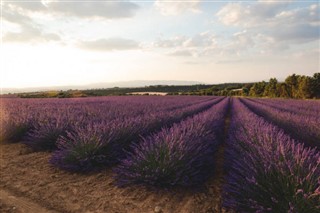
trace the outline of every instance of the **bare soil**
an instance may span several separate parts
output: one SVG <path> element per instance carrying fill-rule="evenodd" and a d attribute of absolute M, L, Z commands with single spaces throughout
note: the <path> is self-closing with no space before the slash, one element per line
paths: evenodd
<path fill-rule="evenodd" d="M 151 212 L 226 212 L 221 207 L 221 187 L 223 180 L 222 161 L 218 159 L 223 157 L 223 149 L 219 150 L 216 157 L 218 163 L 215 175 L 200 189 L 188 189 L 184 188 L 172 189 L 152 189 L 142 186 L 133 186 L 120 188 L 115 185 L 112 170 L 108 170 L 93 174 L 89 174 L 83 175 L 70 173 L 56 169 L 49 164 L 50 153 L 44 152 L 29 152 L 25 145 L 17 143 L 15 144 L 0 144 L 1 153 L 0 164 L 0 212 L 77 212 L 128 212 L 132 213 Z"/>

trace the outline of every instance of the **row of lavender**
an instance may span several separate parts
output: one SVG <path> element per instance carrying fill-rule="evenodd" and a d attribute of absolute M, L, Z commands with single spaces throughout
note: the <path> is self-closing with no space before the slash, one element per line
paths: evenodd
<path fill-rule="evenodd" d="M 251 111 L 243 102 L 248 103 L 249 101 L 245 100 L 233 99 L 231 111 L 232 119 L 229 131 L 229 139 L 227 145 L 226 157 L 227 179 L 224 192 L 224 205 L 238 212 L 320 212 L 320 154 L 316 149 L 306 148 L 303 143 L 299 143 L 292 139 L 279 128 L 260 117 Z M 255 109 L 252 103 L 250 103 L 252 108 Z"/>
<path fill-rule="evenodd" d="M 215 163 L 213 159 L 214 154 L 221 141 L 221 137 L 224 126 L 224 121 L 229 105 L 229 99 L 220 98 L 208 99 L 191 98 L 180 102 L 179 98 L 175 97 L 176 102 L 165 101 L 160 104 L 153 100 L 139 105 L 142 99 L 125 100 L 122 105 L 105 106 L 114 103 L 116 99 L 101 105 L 96 103 L 94 99 L 88 99 L 88 103 L 83 105 L 81 101 L 76 99 L 70 102 L 66 110 L 59 111 L 61 115 L 69 116 L 64 121 L 68 124 L 65 130 L 53 138 L 54 143 L 57 139 L 57 149 L 53 153 L 51 160 L 52 164 L 68 171 L 90 171 L 118 163 L 114 170 L 119 184 L 141 183 L 164 186 L 181 185 L 195 185 L 204 183 L 211 173 Z M 226 166 L 228 174 L 225 190 L 225 206 L 239 212 L 317 212 L 320 208 L 320 155 L 317 150 L 308 148 L 289 137 L 278 127 L 252 112 L 262 109 L 278 110 L 277 117 L 286 118 L 282 114 L 288 113 L 289 109 L 280 111 L 273 106 L 269 108 L 255 100 L 233 99 L 231 124 L 229 138 L 226 149 L 227 155 Z M 48 141 L 57 127 L 48 125 L 53 121 L 56 112 L 51 111 L 52 103 L 45 107 L 33 107 L 34 115 L 33 123 L 42 122 L 38 129 L 37 125 L 29 126 L 28 140 L 27 144 L 35 148 Z M 119 116 L 108 116 L 103 114 L 105 109 L 112 111 L 114 106 L 120 109 Z M 8 110 L 13 112 L 23 105 L 16 105 Z M 17 116 L 24 113 L 12 113 Z M 46 112 L 46 119 L 41 119 Z M 92 100 L 92 108 L 88 107 Z M 55 105 L 61 110 L 61 105 Z"/>
<path fill-rule="evenodd" d="M 208 98 L 186 99 L 176 99 L 172 98 L 160 99 L 156 97 L 149 98 L 143 97 L 136 98 L 132 97 L 107 97 L 102 98 L 70 99 L 1 99 L 1 123 L 2 127 L 1 141 L 5 141 L 15 142 L 20 141 L 29 130 L 40 130 L 42 126 L 49 126 L 48 128 L 64 129 L 70 126 L 75 126 L 82 125 L 89 122 L 94 122 L 109 121 L 117 119 L 119 120 L 149 114 L 153 115 L 159 112 L 172 110 L 186 107 L 209 100 Z"/>
<path fill-rule="evenodd" d="M 270 106 L 280 110 L 298 114 L 306 115 L 315 117 L 320 116 L 320 102 L 317 100 L 303 100 L 277 99 L 273 99 L 267 98 L 269 99 L 261 98 L 257 98 L 253 99 L 250 99 L 256 102 L 262 103 L 262 104 Z"/>
<path fill-rule="evenodd" d="M 171 111 L 166 111 L 158 112 L 154 115 L 146 114 L 136 117 L 119 120 L 114 120 L 110 122 L 89 122 L 85 125 L 74 128 L 74 131 L 70 132 L 65 136 L 59 137 L 57 142 L 58 150 L 55 151 L 50 162 L 57 167 L 71 171 L 77 171 L 84 172 L 93 170 L 112 165 L 118 162 L 125 157 L 125 153 L 131 150 L 131 144 L 135 143 L 142 137 L 149 135 L 158 131 L 162 128 L 168 127 L 188 117 L 201 112 L 222 101 L 223 98 L 215 98 L 217 99 L 207 101 L 203 103 L 197 104 L 184 108 Z"/>
<path fill-rule="evenodd" d="M 192 117 L 186 119 L 179 123 L 174 124 L 171 128 L 164 128 L 159 132 L 145 138 L 132 146 L 132 152 L 128 154 L 127 158 L 123 160 L 115 170 L 117 175 L 118 184 L 124 185 L 134 183 L 143 183 L 161 186 L 171 186 L 175 185 L 186 186 L 203 184 L 208 177 L 212 174 L 214 166 L 214 155 L 221 142 L 224 124 L 229 102 L 229 97 L 209 109 Z"/>
<path fill-rule="evenodd" d="M 143 97 L 136 99 L 132 97 L 126 97 L 122 98 L 116 97 L 110 97 L 106 98 L 68 99 L 1 99 L 1 120 L 4 127 L 1 139 L 13 142 L 21 140 L 24 135 L 24 133 L 32 128 L 35 129 L 40 126 L 49 124 L 59 126 L 63 124 L 67 125 L 72 124 L 84 123 L 90 120 L 98 121 L 120 119 L 137 116 L 143 114 L 155 113 L 155 108 L 160 111 L 171 108 L 175 109 L 193 104 L 190 99 L 180 103 L 176 100 L 168 99 L 166 103 L 154 97 L 147 99 Z"/>
<path fill-rule="evenodd" d="M 277 102 L 273 100 L 253 99 L 241 99 L 245 105 L 257 114 L 263 117 L 270 122 L 278 126 L 295 139 L 300 141 L 311 147 L 316 147 L 320 149 L 320 101 L 303 101 L 305 102 L 294 100 L 278 100 Z"/>
<path fill-rule="evenodd" d="M 126 149 L 130 150 L 130 144 L 139 140 L 141 136 L 146 136 L 161 129 L 163 127 L 168 127 L 175 123 L 209 108 L 223 99 L 221 98 L 203 98 L 197 97 L 179 98 L 165 97 L 167 98 L 149 97 L 148 98 L 142 97 L 119 98 L 110 97 L 112 98 L 88 99 L 76 99 L 64 101 L 56 100 L 34 100 L 22 101 L 17 99 L 4 103 L 6 106 L 6 116 L 2 116 L 2 130 L 1 134 L 3 140 L 11 141 L 23 139 L 25 143 L 35 150 L 56 150 L 53 154 L 51 161 L 52 164 L 61 168 L 74 171 L 88 171 L 107 166 L 116 162 L 123 158 Z"/>

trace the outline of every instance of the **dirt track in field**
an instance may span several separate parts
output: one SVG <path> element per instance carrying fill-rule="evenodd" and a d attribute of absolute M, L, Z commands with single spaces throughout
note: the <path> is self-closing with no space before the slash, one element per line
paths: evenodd
<path fill-rule="evenodd" d="M 88 213 L 95 212 L 99 213 L 102 212 L 128 212 L 132 213 L 151 212 L 161 212 L 165 213 L 184 212 L 197 213 L 218 212 L 227 212 L 221 206 L 222 199 L 221 198 L 222 186 L 224 179 L 223 163 L 224 149 L 224 144 L 221 145 L 215 157 L 215 174 L 202 188 L 192 189 L 180 188 L 164 190 L 160 190 L 152 189 L 141 186 L 133 186 L 122 188 L 115 186 L 112 169 L 93 174 L 82 175 L 65 172 L 52 167 L 48 162 L 51 153 L 43 152 L 29 152 L 25 145 L 17 143 L 18 144 L 0 144 L 1 157 L 0 162 L 0 212 L 42 213 L 51 212 L 84 212 Z M 227 116 L 226 123 L 227 128 L 229 119 Z"/>

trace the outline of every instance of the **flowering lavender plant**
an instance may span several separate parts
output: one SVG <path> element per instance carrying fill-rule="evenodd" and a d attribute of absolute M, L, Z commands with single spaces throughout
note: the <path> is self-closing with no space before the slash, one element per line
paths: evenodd
<path fill-rule="evenodd" d="M 297 109 L 292 108 L 290 111 L 287 109 L 283 109 L 283 107 L 279 107 L 269 106 L 251 99 L 241 99 L 242 102 L 254 112 L 263 117 L 267 120 L 282 128 L 285 132 L 293 138 L 302 142 L 306 145 L 310 147 L 318 147 L 320 150 L 320 117 L 316 113 L 313 115 L 306 115 L 302 109 L 296 108 Z"/>
<path fill-rule="evenodd" d="M 228 102 L 227 98 L 225 100 L 206 111 L 202 113 L 198 114 L 179 123 L 174 124 L 171 128 L 165 128 L 158 133 L 143 139 L 140 143 L 133 145 L 133 151 L 127 155 L 129 156 L 115 169 L 117 182 L 121 185 L 125 185 L 133 183 L 143 183 L 158 186 L 168 186 L 179 185 L 183 186 L 192 185 L 197 185 L 203 183 L 208 177 L 212 168 L 214 152 L 217 149 L 219 142 L 217 135 L 222 128 Z"/>
<path fill-rule="evenodd" d="M 39 122 L 34 122 L 33 126 L 34 126 L 32 130 L 30 131 L 25 139 L 24 143 L 36 151 L 51 151 L 56 149 L 57 148 L 56 143 L 59 137 L 62 136 L 66 136 L 66 132 L 70 130 L 70 126 L 69 121 L 65 118 L 59 117 L 57 118 L 53 118 L 46 120 L 42 120 Z"/>
<path fill-rule="evenodd" d="M 65 170 L 83 172 L 107 167 L 123 159 L 125 155 L 125 150 L 131 149 L 131 144 L 139 140 L 141 136 L 145 136 L 160 129 L 165 125 L 169 125 L 186 117 L 206 109 L 215 104 L 219 103 L 222 99 L 216 99 L 207 101 L 180 109 L 173 110 L 165 110 L 148 114 L 144 114 L 139 116 L 126 118 L 114 119 L 109 122 L 93 120 L 84 124 L 79 123 L 80 126 L 85 126 L 82 128 L 75 128 L 74 133 L 69 133 L 67 137 L 62 137 L 57 141 L 58 150 L 55 151 L 50 162 L 54 165 Z"/>
<path fill-rule="evenodd" d="M 31 124 L 30 126 L 29 122 L 15 122 L 9 121 L 3 125 L 1 132 L 0 139 L 1 142 L 18 142 L 22 140 L 23 138 L 31 128 Z"/>
<path fill-rule="evenodd" d="M 109 143 L 112 139 L 112 133 L 103 131 L 104 129 L 102 124 L 95 124 L 82 127 L 75 128 L 73 132 L 67 132 L 67 136 L 60 136 L 57 143 L 58 150 L 53 153 L 50 163 L 60 168 L 71 171 L 86 172 L 101 167 L 107 163 L 110 163 L 106 154 L 110 144 Z"/>
<path fill-rule="evenodd" d="M 305 148 L 303 144 L 298 143 L 293 140 L 280 129 L 267 122 L 253 113 L 240 102 L 239 100 L 235 99 L 232 109 L 232 120 L 227 152 L 228 171 L 227 180 L 224 197 L 224 205 L 239 212 L 320 212 L 320 153 L 315 149 Z"/>

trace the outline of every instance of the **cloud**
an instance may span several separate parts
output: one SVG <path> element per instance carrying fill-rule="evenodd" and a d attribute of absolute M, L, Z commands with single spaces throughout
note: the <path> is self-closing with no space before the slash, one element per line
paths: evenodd
<path fill-rule="evenodd" d="M 235 64 L 242 63 L 245 61 L 238 59 L 240 60 L 220 60 L 215 63 L 217 64 Z"/>
<path fill-rule="evenodd" d="M 247 52 L 246 53 L 252 49 L 255 45 L 254 37 L 255 35 L 250 33 L 246 30 L 244 30 L 233 34 L 231 38 L 230 37 L 229 42 L 224 42 L 226 43 L 225 45 L 221 45 L 220 49 L 222 54 L 235 54 L 239 56 L 240 55 L 245 52 Z"/>
<path fill-rule="evenodd" d="M 205 55 L 207 52 L 212 51 L 210 52 L 216 51 L 217 46 L 217 42 L 215 34 L 209 31 L 208 32 L 204 32 L 193 35 L 195 36 L 189 37 L 180 35 L 178 36 L 174 36 L 170 38 L 160 38 L 152 44 L 153 49 L 154 48 L 161 48 L 166 49 L 169 51 L 167 55 L 174 56 L 191 56 L 196 57 L 201 55 Z"/>
<path fill-rule="evenodd" d="M 219 10 L 216 15 L 220 21 L 224 24 L 228 26 L 254 27 L 269 24 L 274 22 L 273 18 L 280 12 L 287 8 L 290 2 L 285 2 L 263 1 L 259 1 L 256 3 L 252 4 L 234 3 L 230 3 L 226 5 Z"/>
<path fill-rule="evenodd" d="M 175 16 L 189 11 L 194 13 L 198 13 L 200 12 L 199 5 L 201 1 L 202 0 L 186 1 L 172 1 L 156 0 L 154 4 L 154 5 L 158 11 L 159 10 L 162 15 L 169 16 Z"/>
<path fill-rule="evenodd" d="M 315 4 L 304 7 L 295 8 L 289 7 L 290 2 L 260 1 L 252 4 L 234 3 L 228 4 L 224 6 L 218 11 L 216 15 L 219 21 L 228 27 L 232 27 L 240 29 L 242 28 L 246 33 L 233 35 L 232 42 L 229 46 L 230 52 L 233 49 L 242 49 L 247 50 L 251 48 L 260 49 L 260 53 L 273 52 L 277 52 L 290 49 L 291 46 L 303 43 L 314 41 L 319 39 L 320 26 L 319 15 L 319 6 Z M 229 48 L 225 48 L 226 51 Z"/>
<path fill-rule="evenodd" d="M 78 47 L 83 49 L 95 51 L 106 51 L 125 50 L 140 49 L 139 43 L 133 40 L 116 37 L 114 38 L 102 39 L 91 41 L 83 41 L 78 44 Z"/>
<path fill-rule="evenodd" d="M 188 47 L 202 47 L 215 46 L 216 42 L 216 36 L 210 32 L 203 32 L 196 35 L 191 38 L 188 39 L 183 42 L 183 46 Z"/>
<path fill-rule="evenodd" d="M 317 26 L 312 26 L 308 24 L 296 24 L 298 25 L 285 26 L 282 28 L 279 27 L 277 30 L 272 32 L 272 36 L 278 40 L 284 41 L 288 41 L 305 42 L 311 41 L 319 39 L 320 33 L 320 28 Z"/>
<path fill-rule="evenodd" d="M 189 56 L 193 56 L 192 52 L 187 50 L 176 50 L 172 52 L 167 55 L 174 56 L 180 56 L 184 57 Z"/>
<path fill-rule="evenodd" d="M 139 9 L 138 5 L 130 2 L 115 1 L 109 2 L 103 1 L 99 2 L 95 1 L 93 2 L 87 1 L 82 3 L 76 2 L 53 2 L 48 4 L 48 9 L 52 10 L 55 12 L 60 13 L 67 16 L 73 16 L 82 18 L 86 18 L 95 17 L 100 18 L 113 19 L 126 18 L 134 16 L 137 9 Z"/>
<path fill-rule="evenodd" d="M 3 40 L 5 42 L 41 42 L 56 41 L 60 41 L 61 39 L 59 35 L 52 33 L 43 33 L 39 28 L 32 26 L 31 26 L 26 25 L 21 28 L 21 32 L 9 32 L 4 35 Z"/>
<path fill-rule="evenodd" d="M 204 32 L 196 34 L 195 35 L 191 37 L 183 36 L 174 36 L 170 38 L 162 39 L 164 38 L 159 38 L 154 44 L 155 47 L 169 48 L 178 47 L 183 47 L 187 48 L 192 47 L 205 47 L 214 46 L 216 43 L 216 35 L 209 31 L 208 32 Z"/>
<path fill-rule="evenodd" d="M 4 41 L 11 42 L 36 42 L 57 41 L 61 39 L 59 35 L 53 32 L 45 32 L 46 30 L 45 26 L 36 23 L 37 18 L 34 18 L 35 15 L 40 14 L 48 16 L 61 16 L 61 15 L 69 17 L 86 18 L 93 18 L 114 19 L 125 18 L 134 16 L 135 12 L 139 8 L 135 3 L 120 1 L 116 2 L 96 1 L 92 2 L 88 1 L 83 2 L 57 1 L 47 0 L 49 1 L 35 1 L 21 0 L 19 1 L 3 2 L 3 11 L 2 18 L 7 21 L 18 25 L 20 29 L 19 32 L 4 32 Z"/>
<path fill-rule="evenodd" d="M 307 23 L 315 25 L 319 25 L 319 6 L 315 4 L 308 7 L 292 9 L 288 9 L 290 2 L 259 1 L 256 3 L 247 5 L 242 3 L 230 3 L 221 8 L 216 14 L 219 21 L 228 26 L 233 26 L 249 28 L 260 27 L 277 27 L 285 25 L 292 25 L 304 23 Z"/>
<path fill-rule="evenodd" d="M 81 2 L 59 1 L 35 1 L 31 2 L 27 0 L 22 0 L 24 1 L 10 2 L 5 3 L 16 10 L 22 10 L 32 12 L 38 12 L 63 15 L 68 16 L 84 18 L 96 18 L 115 19 L 132 17 L 139 8 L 137 4 L 131 2 L 119 1 L 92 1 L 94 2 L 86 1 Z"/>
<path fill-rule="evenodd" d="M 153 44 L 154 47 L 169 48 L 182 46 L 183 44 L 187 39 L 185 36 L 176 36 L 166 39 L 160 38 L 155 42 Z"/>
<path fill-rule="evenodd" d="M 3 37 L 3 41 L 6 42 L 41 42 L 54 41 L 58 41 L 61 39 L 59 35 L 54 33 L 49 33 L 43 32 L 42 27 L 42 26 L 35 23 L 31 18 L 16 11 L 6 8 L 3 10 L 2 17 L 3 19 L 11 23 L 15 24 L 19 26 L 19 32 L 5 32 Z"/>
<path fill-rule="evenodd" d="M 18 1 L 4 2 L 4 5 L 8 6 L 12 9 L 26 10 L 35 12 L 42 11 L 46 10 L 46 6 L 43 4 L 41 0 L 35 0 L 31 1 L 27 0 L 20 0 Z"/>

